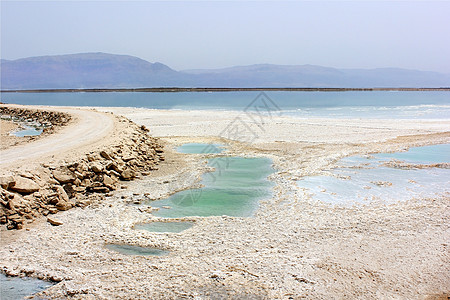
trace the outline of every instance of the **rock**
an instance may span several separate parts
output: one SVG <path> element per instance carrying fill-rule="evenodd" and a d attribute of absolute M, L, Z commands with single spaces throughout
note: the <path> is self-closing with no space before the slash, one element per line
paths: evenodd
<path fill-rule="evenodd" d="M 108 160 L 112 160 L 112 158 L 110 154 L 109 154 L 105 151 L 101 151 L 100 153 L 100 157 L 101 156 L 106 159 Z"/>
<path fill-rule="evenodd" d="M 87 154 L 87 158 L 89 162 L 92 162 L 98 160 L 98 158 L 99 158 L 97 154 Z"/>
<path fill-rule="evenodd" d="M 79 163 L 76 169 L 79 173 L 80 174 L 83 176 L 84 176 L 83 173 L 85 173 L 89 169 L 87 165 L 86 165 L 84 161 L 80 163 Z"/>
<path fill-rule="evenodd" d="M 73 187 L 75 187 L 72 184 L 68 183 L 63 186 L 63 188 L 69 198 L 73 198 L 74 197 L 76 192 Z"/>
<path fill-rule="evenodd" d="M 109 192 L 109 188 L 103 186 L 99 186 L 97 187 L 93 187 L 90 189 L 94 192 L 99 193 L 107 193 Z"/>
<path fill-rule="evenodd" d="M 119 178 L 120 177 L 120 173 L 117 172 L 113 170 L 111 170 L 109 175 L 112 176 Z"/>
<path fill-rule="evenodd" d="M 90 179 L 83 179 L 81 183 L 81 186 L 86 187 L 92 186 L 91 185 L 92 183 Z"/>
<path fill-rule="evenodd" d="M 136 157 L 132 155 L 125 155 L 127 156 L 123 156 L 122 159 L 125 163 L 126 162 L 130 161 L 134 159 L 136 159 Z"/>
<path fill-rule="evenodd" d="M 15 183 L 14 185 L 10 187 L 10 190 L 18 192 L 24 194 L 28 194 L 33 193 L 37 191 L 39 191 L 40 188 L 33 180 L 25 178 L 20 176 L 16 176 L 15 179 Z"/>
<path fill-rule="evenodd" d="M 56 214 L 59 210 L 57 208 L 51 207 L 49 209 L 48 207 L 48 212 L 51 214 Z"/>
<path fill-rule="evenodd" d="M 73 207 L 72 203 L 64 201 L 65 200 L 61 200 L 57 202 L 56 207 L 58 210 L 63 211 L 64 211 L 68 210 Z"/>
<path fill-rule="evenodd" d="M 22 172 L 21 171 L 20 176 L 30 179 L 34 179 L 34 177 L 31 173 L 27 172 Z"/>
<path fill-rule="evenodd" d="M 27 201 L 17 194 L 14 194 L 13 196 L 8 202 L 6 207 L 14 211 L 22 211 L 27 207 L 28 201 Z"/>
<path fill-rule="evenodd" d="M 60 200 L 65 201 L 63 202 L 67 202 L 69 201 L 69 197 L 66 192 L 62 186 L 56 186 L 55 189 L 59 196 Z"/>
<path fill-rule="evenodd" d="M 134 172 L 132 170 L 128 169 L 124 170 L 121 174 L 121 179 L 128 181 L 134 178 L 135 176 Z"/>
<path fill-rule="evenodd" d="M 84 177 L 84 175 L 78 171 L 75 171 L 74 174 L 78 179 L 82 180 Z"/>
<path fill-rule="evenodd" d="M 53 177 L 62 184 L 73 182 L 76 178 L 75 175 L 66 168 L 62 168 L 55 170 L 51 173 L 53 173 Z"/>
<path fill-rule="evenodd" d="M 0 179 L 0 186 L 5 189 L 9 189 L 10 187 L 14 186 L 15 182 L 15 178 L 12 176 L 1 176 Z"/>
<path fill-rule="evenodd" d="M 47 221 L 52 225 L 54 226 L 58 226 L 63 225 L 63 224 L 64 223 L 59 220 L 53 217 L 47 217 Z"/>
<path fill-rule="evenodd" d="M 109 164 L 108 162 L 107 169 L 110 170 L 114 171 L 118 173 L 124 172 L 123 171 L 123 169 L 118 166 L 118 164 L 114 162 L 110 162 Z"/>
<path fill-rule="evenodd" d="M 91 204 L 90 200 L 81 200 L 77 201 L 76 207 L 77 206 L 82 208 L 86 207 Z"/>
<path fill-rule="evenodd" d="M 80 193 L 85 192 L 86 188 L 82 186 L 77 186 L 73 187 L 73 190 L 76 192 Z"/>
<path fill-rule="evenodd" d="M 114 180 L 110 177 L 106 175 L 104 175 L 103 180 L 103 184 L 111 190 L 115 190 L 116 188 L 115 189 L 115 184 Z"/>
<path fill-rule="evenodd" d="M 90 165 L 90 169 L 94 172 L 97 173 L 101 173 L 103 170 L 103 166 L 101 164 L 97 163 L 93 163 Z"/>

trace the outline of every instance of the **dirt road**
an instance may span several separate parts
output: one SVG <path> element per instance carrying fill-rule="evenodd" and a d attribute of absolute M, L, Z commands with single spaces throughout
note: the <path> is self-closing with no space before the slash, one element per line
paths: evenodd
<path fill-rule="evenodd" d="M 72 120 L 67 126 L 62 128 L 55 133 L 32 142 L 0 151 L 0 168 L 3 169 L 13 165 L 23 164 L 34 161 L 38 158 L 41 162 L 47 158 L 56 156 L 63 158 L 88 146 L 92 146 L 100 142 L 114 130 L 114 120 L 112 116 L 104 113 L 88 110 L 70 108 L 51 108 L 47 107 L 44 109 L 64 112 L 72 115 Z"/>

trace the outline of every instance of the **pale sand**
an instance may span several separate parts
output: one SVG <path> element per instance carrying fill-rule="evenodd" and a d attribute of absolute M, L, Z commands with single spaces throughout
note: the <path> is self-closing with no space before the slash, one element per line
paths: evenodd
<path fill-rule="evenodd" d="M 66 279 L 43 294 L 52 297 L 67 297 L 100 299 L 173 298 L 219 299 L 224 298 L 314 298 L 327 299 L 331 298 L 376 299 L 385 298 L 418 299 L 450 292 L 450 194 L 436 199 L 418 199 L 396 204 L 372 203 L 350 207 L 333 206 L 302 197 L 295 181 L 302 176 L 326 172 L 338 159 L 352 154 L 404 149 L 408 146 L 450 142 L 450 120 L 423 121 L 413 120 L 356 120 L 265 118 L 263 123 L 246 123 L 252 131 L 238 137 L 258 136 L 250 145 L 217 137 L 240 113 L 216 111 L 170 111 L 115 108 L 98 108 L 127 116 L 136 122 L 147 126 L 153 135 L 162 137 L 166 144 L 166 161 L 157 172 L 136 182 L 98 206 L 81 209 L 77 208 L 56 215 L 65 225 L 57 227 L 42 222 L 8 237 L 0 250 L 0 265 L 8 274 L 21 273 L 43 278 Z M 153 233 L 132 229 L 133 224 L 158 218 L 127 204 L 120 196 L 158 198 L 195 184 L 205 165 L 197 156 L 170 153 L 175 146 L 187 142 L 206 142 L 210 141 L 229 144 L 228 154 L 239 155 L 264 156 L 272 158 L 277 172 L 269 178 L 275 183 L 273 198 L 262 201 L 259 209 L 253 218 L 212 217 L 187 219 L 197 222 L 194 227 L 179 234 Z M 120 243 L 160 247 L 172 251 L 168 256 L 158 257 L 126 256 L 104 249 L 104 243 Z"/>
<path fill-rule="evenodd" d="M 0 150 L 6 149 L 17 144 L 21 141 L 21 139 L 11 134 L 11 133 L 20 128 L 20 126 L 14 122 L 0 119 Z"/>

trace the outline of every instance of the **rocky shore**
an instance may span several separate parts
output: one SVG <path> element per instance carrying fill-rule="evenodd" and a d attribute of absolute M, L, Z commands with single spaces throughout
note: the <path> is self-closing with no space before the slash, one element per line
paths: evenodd
<path fill-rule="evenodd" d="M 5 117 L 11 117 L 16 118 L 21 121 L 34 122 L 41 124 L 44 128 L 43 133 L 48 134 L 52 133 L 58 126 L 63 126 L 67 124 L 72 118 L 69 114 L 61 112 L 40 110 L 38 109 L 21 108 L 4 106 L 0 106 L 0 116 Z"/>
<path fill-rule="evenodd" d="M 121 142 L 107 147 L 102 150 L 91 151 L 83 156 L 74 158 L 70 161 L 64 161 L 50 164 L 44 163 L 31 170 L 10 170 L 0 176 L 0 225 L 9 229 L 22 229 L 25 225 L 42 216 L 48 216 L 48 221 L 53 225 L 61 225 L 55 217 L 50 216 L 60 211 L 64 211 L 76 206 L 84 207 L 94 201 L 98 201 L 110 192 L 122 187 L 121 181 L 129 181 L 142 175 L 147 175 L 151 171 L 157 169 L 160 161 L 164 160 L 162 147 L 158 140 L 148 135 L 148 129 L 144 126 L 139 126 L 122 117 L 120 121 L 129 123 L 129 129 L 123 135 Z M 0 114 L 13 116 L 28 120 L 33 120 L 43 124 L 51 124 L 49 134 L 55 127 L 64 125 L 72 119 L 69 114 L 57 112 L 16 108 L 0 107 Z"/>

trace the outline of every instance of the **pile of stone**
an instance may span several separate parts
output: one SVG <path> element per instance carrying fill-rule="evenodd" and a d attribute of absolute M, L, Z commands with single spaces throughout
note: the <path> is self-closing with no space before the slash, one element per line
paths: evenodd
<path fill-rule="evenodd" d="M 42 165 L 35 170 L 7 175 L 0 176 L 0 224 L 10 229 L 22 229 L 24 224 L 31 223 L 36 217 L 45 216 L 69 209 L 75 206 L 83 207 L 103 198 L 111 192 L 121 187 L 121 181 L 128 181 L 150 173 L 150 171 L 157 169 L 159 162 L 164 160 L 163 150 L 158 140 L 148 135 L 145 126 L 139 127 L 133 123 L 134 128 L 128 137 L 119 144 L 103 150 L 89 153 L 75 161 L 62 163 L 57 165 Z M 48 218 L 49 222 L 58 226 L 58 221 Z"/>
<path fill-rule="evenodd" d="M 39 124 L 44 127 L 44 133 L 51 133 L 56 126 L 62 126 L 66 124 L 71 120 L 71 116 L 68 114 L 60 112 L 39 110 L 37 109 L 27 109 L 14 107 L 2 106 L 0 108 L 0 115 L 4 117 L 8 117 L 15 118 L 22 122 L 34 122 Z"/>

